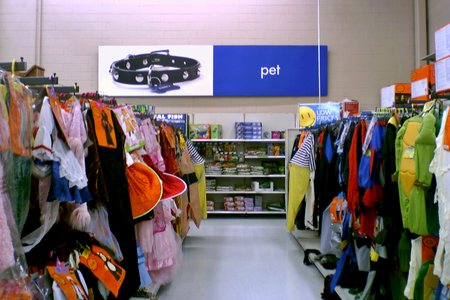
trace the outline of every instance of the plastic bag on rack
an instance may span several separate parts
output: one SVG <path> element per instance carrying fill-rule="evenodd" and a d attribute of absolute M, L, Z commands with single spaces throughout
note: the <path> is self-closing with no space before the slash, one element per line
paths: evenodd
<path fill-rule="evenodd" d="M 30 94 L 24 86 L 13 80 L 9 73 L 0 74 L 5 85 L 0 85 L 0 194 L 0 299 L 43 299 L 39 295 L 39 291 L 33 288 L 34 284 L 28 279 L 26 261 L 20 238 L 20 233 L 28 213 L 31 183 L 31 101 Z"/>
<path fill-rule="evenodd" d="M 52 227 L 55 223 L 59 215 L 59 201 L 47 202 L 51 181 L 51 177 L 47 176 L 39 181 L 39 203 L 41 214 L 41 226 L 32 232 L 28 234 L 22 238 L 22 243 L 24 247 L 24 251 L 28 253 L 30 251 L 40 242 Z"/>
<path fill-rule="evenodd" d="M 335 197 L 333 199 L 330 205 L 331 227 L 331 235 L 330 242 L 331 248 L 330 252 L 340 258 L 342 252 L 341 247 L 342 239 L 343 225 L 344 217 L 347 211 L 347 200 L 342 192 Z"/>
<path fill-rule="evenodd" d="M 91 219 L 88 230 L 87 231 L 94 234 L 95 239 L 108 249 L 112 251 L 114 259 L 119 262 L 123 260 L 123 255 L 121 251 L 120 246 L 117 240 L 114 235 L 113 235 L 109 226 L 108 215 L 105 206 L 101 206 L 94 210 L 89 210 L 89 212 Z"/>
<path fill-rule="evenodd" d="M 11 204 L 5 187 L 6 183 L 5 179 L 6 175 L 2 159 L 0 159 L 0 254 L 0 299 L 32 299 L 33 295 L 32 291 L 27 285 L 27 266 L 25 257 L 16 225 L 15 220 L 12 213 Z"/>
<path fill-rule="evenodd" d="M 8 118 L 9 124 L 10 144 L 11 146 L 9 150 L 12 152 L 12 159 L 8 160 L 8 167 L 4 166 L 8 179 L 8 194 L 10 198 L 12 210 L 15 218 L 19 236 L 24 226 L 28 214 L 31 186 L 31 167 L 32 163 L 31 158 L 32 128 L 31 93 L 24 85 L 7 75 L 7 86 L 9 98 L 5 103 L 9 103 L 8 110 L 9 114 Z"/>

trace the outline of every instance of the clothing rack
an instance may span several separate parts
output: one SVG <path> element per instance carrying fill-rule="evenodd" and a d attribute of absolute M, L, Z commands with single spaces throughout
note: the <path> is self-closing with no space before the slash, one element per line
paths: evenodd
<path fill-rule="evenodd" d="M 54 74 L 48 77 L 44 76 L 26 77 L 19 77 L 18 80 L 25 85 L 29 86 L 30 85 L 34 86 L 37 85 L 54 85 L 59 83 L 59 80 L 55 73 L 52 73 Z"/>
<path fill-rule="evenodd" d="M 20 57 L 20 62 L 12 61 L 14 62 L 0 62 L 0 69 L 3 69 L 10 72 L 14 69 L 14 71 L 23 71 L 27 70 L 27 64 L 28 63 L 24 62 L 23 57 Z"/>
<path fill-rule="evenodd" d="M 72 86 L 51 86 L 51 87 L 55 92 L 56 93 L 78 93 L 79 91 L 79 87 L 77 83 L 75 82 L 76 83 Z M 30 89 L 38 93 L 42 90 L 47 88 L 49 86 L 39 86 L 41 85 L 37 86 L 30 87 Z"/>

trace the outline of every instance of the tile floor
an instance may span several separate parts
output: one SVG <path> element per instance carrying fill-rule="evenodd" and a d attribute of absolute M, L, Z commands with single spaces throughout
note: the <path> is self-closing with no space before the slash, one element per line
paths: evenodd
<path fill-rule="evenodd" d="M 158 294 L 158 300 L 172 300 L 176 299 L 191 300 L 219 300 L 223 299 L 244 300 L 262 300 L 321 299 L 320 294 L 323 288 L 323 278 L 315 268 L 303 265 L 303 251 L 291 235 L 285 230 L 285 219 L 235 218 L 213 218 L 203 221 L 200 231 L 192 225 L 189 233 L 184 241 L 183 250 L 183 261 L 172 283 L 161 288 Z"/>

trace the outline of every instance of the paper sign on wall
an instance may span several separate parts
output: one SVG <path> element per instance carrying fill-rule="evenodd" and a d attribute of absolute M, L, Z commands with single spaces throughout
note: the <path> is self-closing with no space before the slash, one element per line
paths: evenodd
<path fill-rule="evenodd" d="M 330 102 L 321 104 L 317 103 L 298 103 L 299 124 L 298 124 L 300 128 L 307 127 L 313 127 L 319 125 L 327 124 L 332 123 L 337 121 L 341 119 L 340 112 L 340 103 Z"/>

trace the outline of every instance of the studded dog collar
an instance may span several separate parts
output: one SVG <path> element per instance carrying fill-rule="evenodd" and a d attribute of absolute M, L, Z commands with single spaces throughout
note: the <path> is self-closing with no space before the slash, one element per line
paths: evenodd
<path fill-rule="evenodd" d="M 135 85 L 148 85 L 154 92 L 163 93 L 169 90 L 179 89 L 180 88 L 172 83 L 194 80 L 200 76 L 200 62 L 192 58 L 177 56 L 173 56 L 169 54 L 169 50 L 161 50 L 145 54 L 133 55 L 129 55 L 124 59 L 113 62 L 110 67 L 110 73 L 114 81 L 124 84 Z"/>

